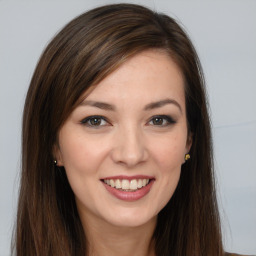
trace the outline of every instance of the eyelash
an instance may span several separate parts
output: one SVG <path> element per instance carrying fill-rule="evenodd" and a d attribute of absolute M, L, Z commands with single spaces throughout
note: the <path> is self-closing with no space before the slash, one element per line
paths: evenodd
<path fill-rule="evenodd" d="M 80 123 L 89 127 L 97 128 L 103 125 L 101 125 L 102 120 L 106 122 L 107 123 L 109 123 L 106 118 L 105 118 L 102 116 L 91 116 L 87 117 L 80 122 Z M 94 122 L 96 118 L 97 119 L 100 121 L 100 125 L 95 125 L 88 123 L 92 121 L 93 121 L 94 118 Z"/>
<path fill-rule="evenodd" d="M 108 124 L 110 124 L 108 120 L 105 117 L 101 116 L 89 116 L 79 122 L 83 125 L 87 125 L 86 126 L 94 128 L 98 128 L 102 126 L 106 126 L 106 124 L 101 125 L 102 121 L 104 121 Z M 153 126 L 165 127 L 176 123 L 176 122 L 171 116 L 165 115 L 158 115 L 150 118 L 150 120 L 146 123 L 150 124 L 150 122 L 159 121 L 160 121 L 160 124 L 153 124 Z M 94 121 L 99 121 L 99 125 L 95 124 L 89 123 L 93 121 L 94 118 Z M 161 122 L 162 120 L 162 124 Z"/>
<path fill-rule="evenodd" d="M 156 115 L 158 116 L 153 116 L 149 121 L 148 123 L 152 122 L 154 120 L 161 120 L 166 123 L 163 124 L 162 123 L 159 125 L 155 124 L 154 126 L 158 126 L 165 127 L 176 123 L 176 122 L 171 116 L 167 115 Z"/>

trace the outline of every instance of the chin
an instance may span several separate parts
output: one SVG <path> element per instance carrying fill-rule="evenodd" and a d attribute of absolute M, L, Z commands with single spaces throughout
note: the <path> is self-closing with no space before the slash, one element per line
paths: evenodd
<path fill-rule="evenodd" d="M 149 216 L 148 212 L 149 214 L 148 210 L 147 213 L 142 211 L 133 211 L 135 210 L 130 211 L 126 209 L 126 210 L 118 212 L 120 213 L 115 213 L 115 215 L 110 217 L 108 220 L 108 222 L 114 226 L 128 228 L 133 228 L 145 225 L 152 222 L 155 222 L 157 218 L 157 215 L 151 214 Z"/>

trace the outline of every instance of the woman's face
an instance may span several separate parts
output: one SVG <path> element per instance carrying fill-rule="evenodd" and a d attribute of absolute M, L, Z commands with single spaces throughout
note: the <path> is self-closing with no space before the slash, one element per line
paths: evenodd
<path fill-rule="evenodd" d="M 82 220 L 89 221 L 97 220 L 106 222 L 111 225 L 132 227 L 141 225 L 154 220 L 159 212 L 167 203 L 173 195 L 180 177 L 181 166 L 184 162 L 184 155 L 188 152 L 192 141 L 188 137 L 185 108 L 184 82 L 180 70 L 168 56 L 162 52 L 150 50 L 139 54 L 131 58 L 97 85 L 93 91 L 86 98 L 71 114 L 59 132 L 59 141 L 56 152 L 58 165 L 64 165 L 69 182 L 75 195 L 78 210 Z"/>

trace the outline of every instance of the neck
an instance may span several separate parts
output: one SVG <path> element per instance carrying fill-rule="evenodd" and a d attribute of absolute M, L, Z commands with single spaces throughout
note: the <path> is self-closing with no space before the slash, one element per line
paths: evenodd
<path fill-rule="evenodd" d="M 87 241 L 87 255 L 92 256 L 131 256 L 129 255 L 138 256 L 155 256 L 154 247 L 153 234 L 156 224 L 156 217 L 147 223 L 137 227 L 126 227 L 114 226 L 101 220 L 93 221 L 91 218 L 90 221 L 82 219 L 83 226 L 84 228 Z"/>

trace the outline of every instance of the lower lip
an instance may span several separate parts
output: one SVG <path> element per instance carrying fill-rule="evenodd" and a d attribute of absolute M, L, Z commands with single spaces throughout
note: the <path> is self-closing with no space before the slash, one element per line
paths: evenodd
<path fill-rule="evenodd" d="M 121 200 L 128 201 L 134 201 L 138 200 L 142 198 L 148 194 L 154 182 L 154 180 L 151 180 L 147 185 L 135 191 L 122 191 L 110 186 L 103 182 L 102 182 L 108 192 L 110 192 L 112 195 Z"/>

